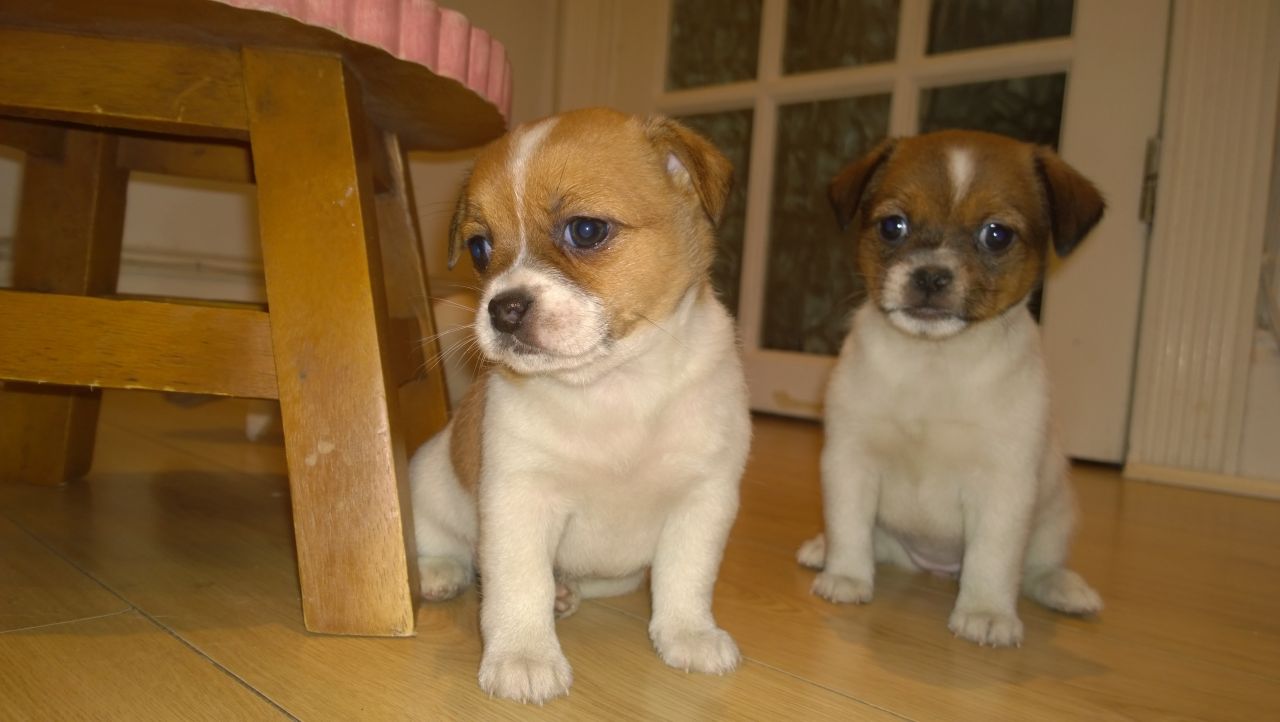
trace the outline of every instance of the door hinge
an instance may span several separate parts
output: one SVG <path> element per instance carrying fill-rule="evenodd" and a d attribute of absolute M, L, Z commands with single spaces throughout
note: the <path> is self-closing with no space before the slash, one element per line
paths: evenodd
<path fill-rule="evenodd" d="M 1160 137 L 1152 137 L 1147 140 L 1139 210 L 1139 219 L 1147 225 L 1149 232 L 1154 220 L 1159 173 L 1161 141 Z"/>

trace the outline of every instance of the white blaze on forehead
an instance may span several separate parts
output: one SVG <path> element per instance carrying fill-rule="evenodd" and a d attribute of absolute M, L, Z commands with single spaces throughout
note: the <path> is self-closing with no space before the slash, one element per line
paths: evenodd
<path fill-rule="evenodd" d="M 516 211 L 522 253 L 526 244 L 525 227 L 524 195 L 530 161 L 557 122 L 557 118 L 549 118 L 523 130 L 514 140 L 509 162 L 510 173 L 514 197 L 514 206 Z"/>
<path fill-rule="evenodd" d="M 947 151 L 948 169 L 949 178 L 951 182 L 953 203 L 958 204 L 967 193 L 973 177 L 974 163 L 971 152 L 964 148 L 952 148 Z"/>

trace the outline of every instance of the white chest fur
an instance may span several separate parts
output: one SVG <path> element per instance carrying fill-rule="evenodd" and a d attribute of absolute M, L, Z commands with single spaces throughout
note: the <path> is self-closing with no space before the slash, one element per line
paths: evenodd
<path fill-rule="evenodd" d="M 726 487 L 715 492 L 736 503 L 736 476 L 719 473 L 724 467 L 740 467 L 749 441 L 749 424 L 745 411 L 745 392 L 729 319 L 715 301 L 690 299 L 662 328 L 652 327 L 632 335 L 638 352 L 584 384 L 551 377 L 490 377 L 485 421 L 481 494 L 509 497 L 536 493 L 568 518 L 557 553 L 557 567 L 576 575 L 621 576 L 636 571 L 651 562 L 664 519 L 686 494 L 702 492 L 705 485 L 715 483 Z"/>
<path fill-rule="evenodd" d="M 834 373 L 827 400 L 827 444 L 845 449 L 843 454 L 877 478 L 878 524 L 921 546 L 931 555 L 956 560 L 964 533 L 963 500 L 976 489 L 995 484 L 1012 465 L 1039 471 L 1038 458 L 1047 451 L 1048 411 L 1046 383 L 1036 326 L 1022 304 L 995 318 L 942 341 L 909 336 L 892 327 L 878 310 L 866 306 L 858 311 Z M 1034 489 L 1037 481 L 1031 477 L 1021 482 Z"/>

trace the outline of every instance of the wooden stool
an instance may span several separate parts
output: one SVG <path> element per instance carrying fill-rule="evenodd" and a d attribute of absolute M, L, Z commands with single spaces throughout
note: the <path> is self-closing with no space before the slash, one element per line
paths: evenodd
<path fill-rule="evenodd" d="M 204 0 L 7 0 L 0 4 L 0 140 L 28 153 L 14 252 L 14 289 L 0 295 L 0 481 L 59 485 L 89 471 L 102 386 L 279 399 L 283 417 L 305 624 L 313 632 L 407 636 L 413 633 L 416 567 L 405 470 L 406 448 L 440 429 L 448 418 L 443 380 L 410 359 L 407 324 L 416 340 L 434 337 L 405 159 L 407 150 L 457 148 L 482 143 L 502 133 L 510 75 L 502 48 L 458 15 L 425 0 L 362 0 L 349 12 L 340 3 L 279 0 L 270 4 L 306 21 L 310 10 L 323 13 L 326 29 L 283 15 Z M 130 169 L 256 182 L 268 309 L 114 298 L 120 259 L 126 183 Z M 402 399 L 414 411 L 403 424 L 398 412 Z"/>

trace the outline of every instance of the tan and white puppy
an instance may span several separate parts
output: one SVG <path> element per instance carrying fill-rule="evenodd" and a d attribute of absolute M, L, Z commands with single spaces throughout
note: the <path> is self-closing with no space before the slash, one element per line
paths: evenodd
<path fill-rule="evenodd" d="M 729 190 L 731 165 L 709 142 L 670 119 L 633 117 L 602 108 L 566 113 L 519 127 L 480 153 L 458 205 L 451 229 L 453 249 L 467 247 L 484 288 L 473 327 L 480 349 L 492 365 L 471 389 L 449 426 L 415 453 L 410 466 L 422 595 L 429 600 L 451 598 L 471 582 L 477 565 L 481 582 L 482 688 L 494 696 L 539 703 L 567 692 L 572 675 L 555 633 L 555 618 L 574 612 L 579 598 L 625 593 L 638 587 L 651 568 L 652 613 L 649 636 L 665 663 L 684 670 L 723 674 L 738 665 L 739 649 L 711 616 L 712 593 L 722 552 L 738 506 L 738 487 L 749 446 L 750 426 L 744 380 L 732 321 L 708 283 L 717 223 Z"/>
<path fill-rule="evenodd" d="M 813 583 L 812 593 L 836 603 L 864 603 L 872 599 L 875 562 L 889 562 L 911 569 L 960 576 L 960 591 L 948 626 L 957 635 L 984 645 L 1020 645 L 1024 630 L 1015 610 L 1019 590 L 1048 607 L 1072 614 L 1093 614 L 1103 607 L 1099 595 L 1065 565 L 1075 512 L 1064 460 L 1051 431 L 1047 380 L 1037 328 L 1026 301 L 1042 279 L 1051 249 L 1065 257 L 1101 218 L 1105 204 L 1094 186 L 1049 150 L 989 133 L 946 131 L 882 143 L 864 158 L 847 166 L 831 183 L 830 194 L 840 225 L 855 228 L 856 262 L 867 288 L 867 300 L 857 311 L 833 373 L 826 398 L 826 438 L 822 457 L 825 533 L 801 546 L 799 562 L 822 570 Z"/>

